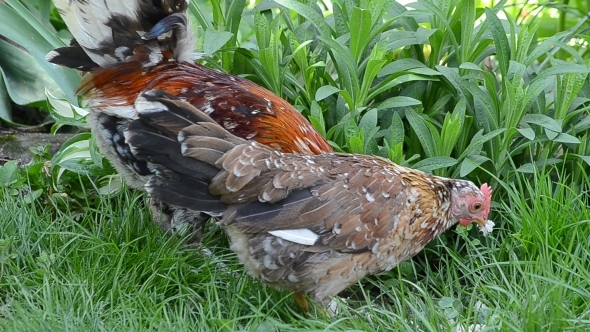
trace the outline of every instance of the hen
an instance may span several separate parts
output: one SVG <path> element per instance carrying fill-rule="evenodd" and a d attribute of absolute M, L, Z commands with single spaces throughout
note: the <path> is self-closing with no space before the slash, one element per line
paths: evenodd
<path fill-rule="evenodd" d="M 199 209 L 216 218 L 228 234 L 232 248 L 251 275 L 274 287 L 307 294 L 320 303 L 327 304 L 331 297 L 367 275 L 389 270 L 422 250 L 427 243 L 458 222 L 465 227 L 474 221 L 484 228 L 490 210 L 491 188 L 485 184 L 478 188 L 471 181 L 443 178 L 400 166 L 379 157 L 334 153 L 319 155 L 291 154 L 236 137 L 211 120 L 206 114 L 160 91 L 148 91 L 139 97 L 135 105 L 137 116 L 124 133 L 134 155 L 151 163 L 157 173 L 146 184 L 147 191 L 160 201 L 190 209 Z"/>
<path fill-rule="evenodd" d="M 89 122 L 101 152 L 107 157 L 130 186 L 141 189 L 153 173 L 149 164 L 131 154 L 123 133 L 135 113 L 133 103 L 142 90 L 161 89 L 183 100 L 204 111 L 213 119 L 234 135 L 259 142 L 280 151 L 313 154 L 332 152 L 330 145 L 290 104 L 267 90 L 239 77 L 215 71 L 193 61 L 199 56 L 192 53 L 194 48 L 193 35 L 189 28 L 187 14 L 188 0 L 135 0 L 131 1 L 111 0 L 54 0 L 55 5 L 74 37 L 70 46 L 57 49 L 46 55 L 49 62 L 88 72 L 78 90 L 91 109 Z M 205 217 L 198 212 L 164 204 L 151 200 L 156 222 L 169 231 L 186 228 L 197 229 Z"/>

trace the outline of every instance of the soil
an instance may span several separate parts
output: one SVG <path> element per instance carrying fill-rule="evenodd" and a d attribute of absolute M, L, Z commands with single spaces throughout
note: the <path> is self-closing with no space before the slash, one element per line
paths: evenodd
<path fill-rule="evenodd" d="M 18 160 L 21 165 L 29 163 L 32 159 L 31 147 L 36 147 L 50 145 L 51 147 L 50 152 L 53 156 L 65 142 L 75 134 L 71 133 L 62 133 L 52 134 L 49 132 L 52 125 L 48 123 L 47 113 L 42 112 L 37 109 L 13 104 L 13 121 L 25 125 L 22 127 L 6 127 L 5 124 L 0 123 L 0 166 L 11 160 Z"/>
<path fill-rule="evenodd" d="M 74 135 L 72 134 L 55 134 L 45 133 L 9 132 L 0 132 L 0 166 L 11 160 L 18 160 L 21 165 L 29 163 L 32 159 L 31 147 L 51 145 L 50 153 L 53 155 L 57 152 L 64 142 L 65 142 Z"/>

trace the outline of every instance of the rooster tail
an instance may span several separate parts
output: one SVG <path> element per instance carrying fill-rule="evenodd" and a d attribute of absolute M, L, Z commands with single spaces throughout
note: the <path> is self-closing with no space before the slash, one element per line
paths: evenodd
<path fill-rule="evenodd" d="M 207 115 L 193 106 L 159 90 L 151 90 L 141 94 L 135 102 L 136 118 L 130 123 L 125 131 L 125 138 L 132 152 L 137 158 L 148 161 L 150 168 L 154 170 L 155 175 L 148 180 L 145 186 L 146 190 L 157 200 L 171 203 L 179 207 L 189 208 L 202 207 L 202 211 L 212 216 L 217 216 L 225 211 L 226 205 L 220 202 L 219 198 L 209 193 L 209 184 L 219 171 L 216 161 L 225 153 L 245 141 L 232 135 L 216 123 Z"/>
<path fill-rule="evenodd" d="M 85 71 L 89 71 L 98 67 L 107 68 L 121 63 L 136 62 L 141 63 L 144 68 L 168 61 L 192 61 L 199 57 L 193 53 L 194 45 L 193 35 L 189 28 L 187 14 L 188 0 L 54 0 L 55 5 L 74 37 L 69 46 L 56 49 L 48 53 L 46 57 L 49 62 Z"/>

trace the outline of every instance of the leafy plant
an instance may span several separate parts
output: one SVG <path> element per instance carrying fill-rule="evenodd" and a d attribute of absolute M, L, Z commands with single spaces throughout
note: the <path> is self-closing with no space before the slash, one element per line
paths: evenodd
<path fill-rule="evenodd" d="M 45 108 L 45 101 L 44 91 L 49 90 L 52 94 L 64 97 L 70 102 L 76 104 L 75 90 L 80 81 L 80 77 L 75 71 L 64 69 L 49 63 L 45 59 L 45 54 L 54 49 L 64 45 L 52 23 L 58 15 L 55 11 L 53 17 L 50 13 L 51 2 L 44 0 L 25 2 L 17 0 L 8 0 L 5 4 L 0 2 L 0 29 L 3 37 L 0 41 L 0 51 L 3 56 L 0 60 L 0 119 L 8 123 L 13 123 L 10 100 L 17 104 Z"/>

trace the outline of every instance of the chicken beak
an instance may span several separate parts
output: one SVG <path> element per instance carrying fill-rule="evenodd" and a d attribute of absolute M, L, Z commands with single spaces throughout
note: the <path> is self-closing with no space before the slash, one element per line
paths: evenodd
<path fill-rule="evenodd" d="M 479 218 L 475 218 L 474 221 L 476 223 L 481 227 L 484 228 L 486 226 L 487 222 L 487 221 L 483 219 L 485 218 L 477 217 Z"/>

